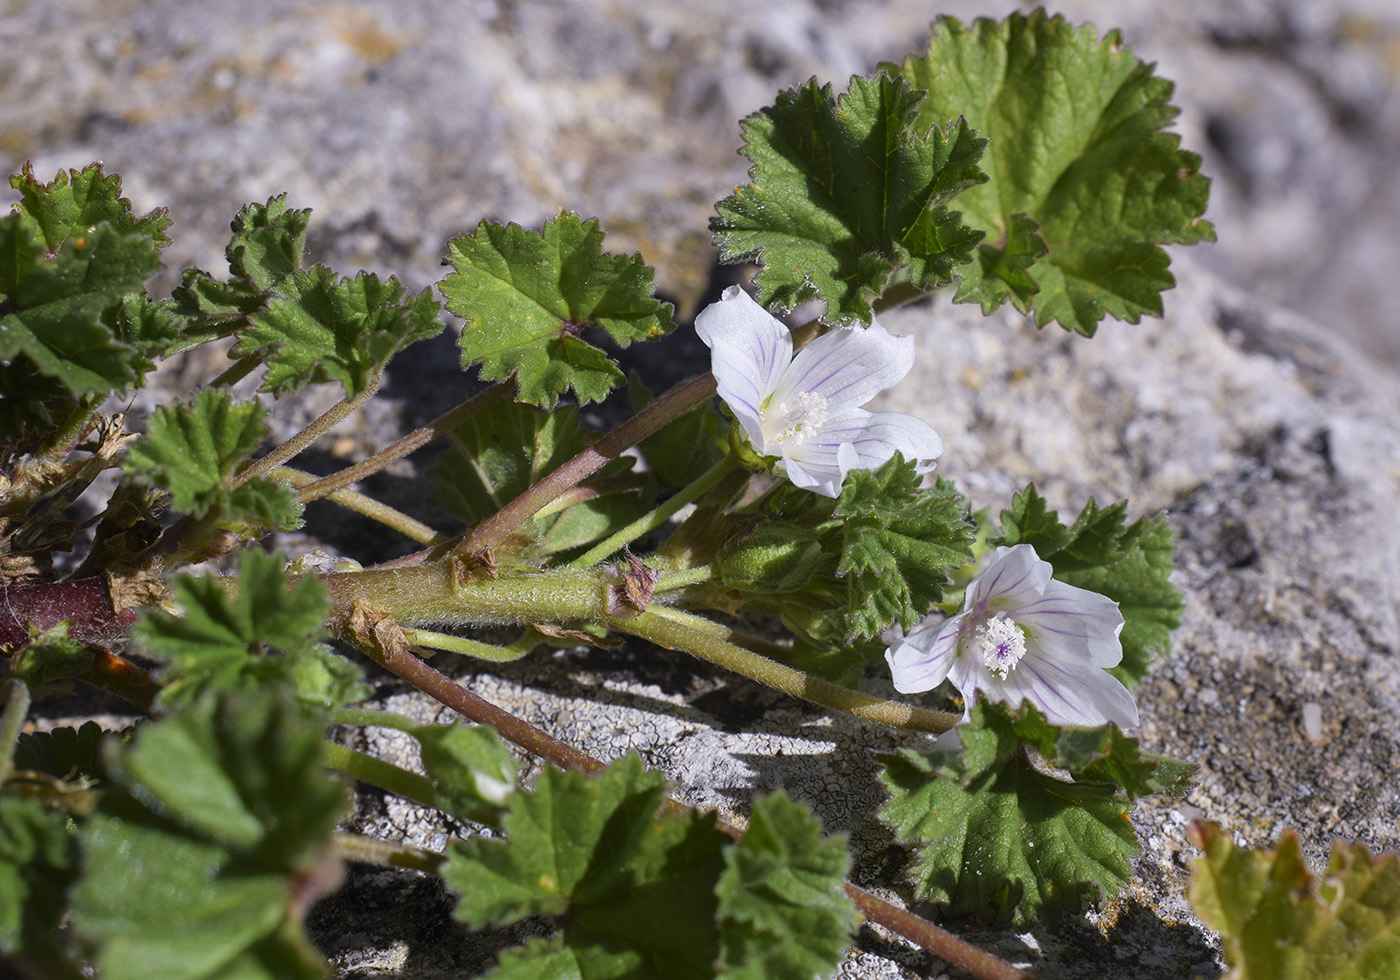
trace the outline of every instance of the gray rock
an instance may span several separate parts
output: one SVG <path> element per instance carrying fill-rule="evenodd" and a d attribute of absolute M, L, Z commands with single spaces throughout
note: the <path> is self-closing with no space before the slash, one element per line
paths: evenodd
<path fill-rule="evenodd" d="M 1183 905 L 1188 820 L 1205 816 L 1253 846 L 1296 826 L 1314 863 L 1333 837 L 1397 846 L 1397 746 L 1400 446 L 1395 375 L 1348 349 L 1342 335 L 1394 365 L 1400 345 L 1382 290 L 1400 266 L 1400 196 L 1390 190 L 1400 133 L 1395 81 L 1400 12 L 1381 0 L 1241 2 L 1201 10 L 1168 4 L 1066 0 L 1056 10 L 1124 30 L 1126 40 L 1176 82 L 1185 145 L 1204 153 L 1220 245 L 1178 255 L 1165 320 L 1105 325 L 1091 342 L 940 300 L 890 314 L 887 326 L 919 335 L 918 384 L 893 393 L 886 406 L 927 416 L 950 444 L 940 468 L 983 506 L 998 507 L 1032 478 L 1062 510 L 1126 496 L 1138 513 L 1166 509 L 1180 537 L 1178 581 L 1190 603 L 1173 658 L 1159 665 L 1141 693 L 1146 747 L 1199 763 L 1202 776 L 1186 800 L 1144 803 L 1133 818 L 1145 846 L 1132 887 L 1100 914 L 1057 933 L 971 935 L 1045 977 L 1181 977 L 1219 974 L 1216 946 Z M 169 265 L 221 269 L 228 222 L 240 205 L 287 190 L 292 206 L 313 207 L 313 253 L 344 272 L 361 265 L 423 287 L 438 278 L 443 241 L 487 217 L 535 225 L 562 207 L 601 216 L 614 248 L 641 248 L 685 314 L 703 299 L 714 268 L 705 224 L 712 204 L 745 177 L 736 120 L 813 74 L 835 82 L 922 45 L 934 7 L 912 1 L 593 3 L 540 0 L 327 5 L 269 0 L 238 4 L 53 0 L 15 5 L 0 23 L 1 164 L 32 159 L 40 176 L 103 158 L 140 209 L 169 204 L 175 223 Z M 903 743 L 905 737 L 818 712 L 666 653 L 545 655 L 471 680 L 475 688 L 603 757 L 634 749 L 673 778 L 689 800 L 738 815 L 754 793 L 779 785 L 815 806 L 829 829 L 850 832 L 862 882 L 893 888 L 904 856 L 869 814 L 880 799 L 867 749 Z M 360 872 L 312 921 L 342 977 L 440 977 L 475 971 L 524 933 L 469 935 L 450 920 L 451 896 L 408 873 Z M 393 437 L 399 414 L 421 418 L 453 357 L 446 342 L 405 358 L 374 425 L 345 429 L 343 455 L 361 455 Z M 355 818 L 364 829 L 433 846 L 463 828 L 367 793 Z M 868 929 L 842 972 L 847 977 L 932 976 L 941 966 Z M 373 488 L 400 504 L 422 494 L 409 465 Z M 1010 7 L 950 0 L 940 9 L 966 18 Z M 406 748 L 390 738 L 373 747 L 392 755 Z M 395 703 L 426 718 L 437 709 Z"/>

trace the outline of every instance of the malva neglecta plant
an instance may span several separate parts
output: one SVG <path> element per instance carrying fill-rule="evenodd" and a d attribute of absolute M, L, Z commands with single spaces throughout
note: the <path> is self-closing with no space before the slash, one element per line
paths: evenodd
<path fill-rule="evenodd" d="M 1199 159 L 1169 133 L 1171 88 L 1117 38 L 1039 12 L 1002 21 L 937 22 L 926 50 L 834 90 L 812 80 L 741 123 L 751 181 L 718 203 L 712 226 L 721 262 L 756 264 L 757 274 L 696 317 L 713 369 L 655 398 L 633 379 L 634 416 L 606 433 L 586 431 L 579 410 L 624 386 L 622 369 L 593 341 L 662 343 L 677 327 L 642 258 L 605 252 L 600 224 L 565 212 L 536 230 L 487 222 L 448 243 L 445 309 L 461 319 L 461 363 L 490 385 L 355 466 L 318 478 L 294 466 L 297 455 L 371 399 L 397 352 L 446 328 L 433 293 L 306 263 L 308 215 L 276 197 L 235 217 L 226 276 L 190 268 L 169 298 L 149 296 L 169 223 L 163 211 L 137 216 L 98 164 L 42 182 L 28 168 L 10 179 L 22 199 L 0 224 L 0 635 L 6 672 L 0 716 L 0 958 L 24 977 L 321 977 L 326 969 L 301 928 L 307 907 L 336 886 L 342 861 L 375 862 L 441 876 L 472 928 L 540 919 L 555 931 L 502 954 L 493 977 L 807 977 L 832 974 L 864 918 L 981 977 L 1020 977 L 1020 970 L 849 882 L 847 845 L 781 792 L 754 800 L 743 830 L 667 799 L 667 781 L 634 756 L 600 761 L 481 698 L 449 677 L 453 656 L 508 662 L 543 647 L 632 640 L 690 654 L 831 710 L 940 737 L 883 758 L 884 821 L 912 855 L 904 895 L 953 922 L 970 916 L 1023 928 L 1077 913 L 1122 887 L 1138 847 L 1126 815 L 1139 795 L 1182 792 L 1192 767 L 1139 749 L 1132 691 L 1167 649 L 1181 611 L 1166 520 L 1091 501 L 1066 524 L 1030 485 L 994 516 L 971 508 L 937 463 L 944 442 L 923 420 L 864 409 L 875 393 L 905 382 L 919 337 L 890 335 L 876 316 L 936 291 L 1091 336 L 1102 319 L 1158 315 L 1171 278 L 1163 245 L 1210 240 Z M 353 780 L 500 833 L 462 838 L 441 854 L 343 832 Z M 267 551 L 258 542 L 303 525 L 306 504 L 333 502 L 403 535 L 403 557 L 377 565 Z M 121 733 L 85 726 L 21 734 L 33 698 L 78 680 L 125 698 L 144 719 Z M 227 347 L 229 368 L 130 431 L 122 407 L 160 360 L 208 343 Z M 433 528 L 353 489 L 358 482 L 438 439 L 434 501 L 450 518 Z M 338 384 L 345 397 L 293 438 L 267 449 L 266 409 L 232 389 L 250 375 L 273 397 Z M 460 724 L 426 725 L 366 706 L 365 658 L 464 716 Z M 401 768 L 330 737 L 355 726 L 398 729 L 421 747 L 422 772 Z M 115 488 L 80 529 L 72 504 L 107 470 Z M 905 702 L 862 693 L 862 677 L 891 671 Z M 824 314 L 792 329 L 774 315 L 813 300 Z M 519 749 L 549 763 L 525 786 Z M 1236 912 L 1223 888 L 1208 901 Z"/>

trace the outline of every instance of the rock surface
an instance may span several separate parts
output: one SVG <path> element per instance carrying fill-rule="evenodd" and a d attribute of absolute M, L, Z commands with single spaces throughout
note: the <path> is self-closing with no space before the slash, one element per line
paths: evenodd
<path fill-rule="evenodd" d="M 1212 818 L 1252 846 L 1295 826 L 1316 863 L 1334 836 L 1392 849 L 1400 842 L 1400 620 L 1400 394 L 1391 364 L 1400 363 L 1400 337 L 1380 289 L 1400 265 L 1400 196 L 1387 190 L 1400 144 L 1400 11 L 1381 0 L 1223 4 L 1207 16 L 1168 4 L 1066 0 L 1055 11 L 1124 29 L 1126 40 L 1176 82 L 1184 144 L 1204 154 L 1220 245 L 1177 254 L 1165 320 L 1106 325 L 1089 341 L 937 300 L 890 314 L 887 327 L 919 336 L 918 400 L 885 405 L 928 417 L 951 447 L 940 467 L 982 506 L 998 507 L 1032 478 L 1062 510 L 1126 496 L 1137 513 L 1166 509 L 1180 537 L 1178 581 L 1190 603 L 1173 658 L 1157 667 L 1141 695 L 1146 747 L 1198 763 L 1202 776 L 1186 799 L 1140 805 L 1134 820 L 1145 846 L 1132 887 L 1103 914 L 1054 933 L 971 935 L 1042 977 L 1182 978 L 1220 974 L 1215 943 L 1184 907 L 1188 819 Z M 314 207 L 313 252 L 343 272 L 363 265 L 420 287 L 438 279 L 442 242 L 487 217 L 534 225 L 562 207 L 602 217 L 613 248 L 641 248 L 685 313 L 711 292 L 714 256 L 705 227 L 711 205 L 744 177 L 736 120 L 812 74 L 835 82 L 920 46 L 931 14 L 996 14 L 1002 5 L 844 2 L 705 3 L 465 2 L 353 3 L 14 0 L 1 23 L 0 104 L 0 160 L 11 170 L 31 158 L 39 175 L 103 158 L 140 209 L 168 204 L 175 222 L 169 265 L 221 269 L 227 222 L 240 205 L 288 190 L 292 205 Z M 751 794 L 778 785 L 816 805 L 829 830 L 850 831 L 861 874 L 874 885 L 896 882 L 903 854 L 868 815 L 881 799 L 867 750 L 896 738 L 652 650 L 559 653 L 474 677 L 475 688 L 603 757 L 636 749 L 698 803 L 739 811 Z M 517 934 L 470 936 L 451 922 L 449 896 L 413 875 L 360 871 L 311 923 L 343 977 L 455 977 L 480 968 Z M 445 341 L 405 357 L 388 387 L 391 407 L 345 436 L 351 456 L 390 439 L 394 425 L 430 416 L 451 391 L 451 349 Z M 843 977 L 937 976 L 942 966 L 867 930 Z M 365 827 L 434 846 L 456 829 L 367 793 L 357 816 Z M 399 503 L 422 495 L 413 469 L 373 487 Z M 675 344 L 694 359 L 671 370 L 701 371 L 703 347 Z M 429 718 L 435 708 L 403 698 L 395 708 Z"/>

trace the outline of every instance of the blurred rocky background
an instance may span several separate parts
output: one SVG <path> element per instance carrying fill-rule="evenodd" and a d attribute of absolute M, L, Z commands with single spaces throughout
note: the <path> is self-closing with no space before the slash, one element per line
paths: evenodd
<path fill-rule="evenodd" d="M 1248 845 L 1271 844 L 1283 827 L 1297 827 L 1315 864 L 1334 836 L 1392 849 L 1400 842 L 1400 585 L 1400 324 L 1384 291 L 1400 277 L 1400 86 L 1400 7 L 1389 0 L 1230 0 L 1214 4 L 1064 0 L 1052 12 L 1122 30 L 1125 41 L 1175 83 L 1184 145 L 1203 154 L 1219 243 L 1178 252 L 1165 320 L 1104 325 L 1092 342 L 938 299 L 896 313 L 886 325 L 920 337 L 920 380 L 896 407 L 928 416 L 950 445 L 941 470 L 994 510 L 1032 478 L 1062 510 L 1127 496 L 1136 512 L 1167 509 L 1180 538 L 1179 581 L 1191 606 L 1174 655 L 1142 690 L 1146 747 L 1199 763 L 1202 777 L 1187 799 L 1146 804 L 1134 818 L 1145 849 L 1131 890 L 1102 915 L 1054 932 L 976 937 L 1045 977 L 1213 978 L 1222 972 L 1214 942 L 1184 908 L 1188 819 L 1213 818 Z M 229 220 L 241 205 L 287 191 L 291 207 L 313 207 L 312 255 L 346 273 L 363 266 L 422 288 L 440 278 L 444 241 L 488 218 L 535 226 L 562 208 L 600 217 L 613 249 L 641 249 L 684 319 L 715 290 L 716 272 L 706 224 L 712 204 L 745 178 L 737 120 L 813 75 L 836 84 L 922 46 L 934 15 L 1003 15 L 1007 2 L 664 0 L 402 0 L 392 3 L 160 0 L 6 0 L 0 20 L 0 159 L 11 172 L 30 159 L 41 179 L 99 158 L 120 174 L 138 211 L 167 205 L 173 221 L 167 286 L 186 264 L 221 270 Z M 816 805 L 830 829 L 850 831 L 873 884 L 896 882 L 901 855 L 870 821 L 868 747 L 889 735 L 822 715 L 699 667 L 561 653 L 477 678 L 481 691 L 609 756 L 634 747 L 700 803 L 741 807 L 748 793 L 780 783 Z M 340 899 L 317 910 L 315 925 L 344 976 L 460 976 L 485 962 L 503 937 L 469 940 L 450 922 L 450 900 L 412 875 L 359 873 Z M 397 361 L 386 404 L 331 452 L 361 455 L 458 397 L 449 342 Z M 846 969 L 849 977 L 937 976 L 943 967 L 867 931 Z M 445 832 L 385 800 L 363 800 L 363 825 L 432 844 Z M 408 467 L 371 488 L 401 506 L 422 505 L 421 468 Z M 682 338 L 657 348 L 672 378 L 704 370 L 703 347 Z M 397 710 L 433 716 L 432 705 L 395 702 Z M 605 710 L 589 708 L 608 678 Z"/>

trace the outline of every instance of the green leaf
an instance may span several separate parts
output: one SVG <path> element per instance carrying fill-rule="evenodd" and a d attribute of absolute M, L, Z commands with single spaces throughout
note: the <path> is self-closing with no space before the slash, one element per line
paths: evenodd
<path fill-rule="evenodd" d="M 847 478 L 833 515 L 840 520 L 841 557 L 837 572 L 849 579 L 848 636 L 871 638 L 895 621 L 907 632 L 940 600 L 951 571 L 971 561 L 974 532 L 965 499 L 947 482 L 940 479 L 933 489 L 921 490 L 914 464 L 898 454 L 875 471 L 854 470 Z"/>
<path fill-rule="evenodd" d="M 166 665 L 159 674 L 166 683 L 160 702 L 166 706 L 190 700 L 205 688 L 246 687 L 277 680 L 296 682 L 296 690 L 314 704 L 344 696 L 356 701 L 366 696 L 354 666 L 318 646 L 324 635 L 323 621 L 331 606 L 324 587 L 314 576 L 304 575 L 290 584 L 280 556 L 250 548 L 241 553 L 236 590 L 215 576 L 178 575 L 170 582 L 174 600 L 181 610 L 178 615 L 162 610 L 143 611 L 132 631 L 133 641 Z M 272 650 L 282 651 L 283 656 L 270 656 Z"/>
<path fill-rule="evenodd" d="M 1272 852 L 1237 848 L 1229 834 L 1212 822 L 1196 822 L 1189 831 L 1193 843 L 1206 853 L 1194 860 L 1188 895 L 1194 909 L 1221 937 L 1231 969 L 1226 980 L 1352 980 L 1400 977 L 1400 859 L 1394 852 L 1374 856 L 1363 846 L 1334 840 L 1327 870 L 1315 879 L 1304 860 L 1296 833 L 1287 830 Z"/>
<path fill-rule="evenodd" d="M 329 268 L 319 266 L 289 275 L 268 301 L 265 309 L 249 316 L 249 326 L 240 335 L 236 354 L 266 358 L 268 365 L 262 388 L 277 395 L 313 383 L 340 382 L 349 398 L 361 393 L 395 353 L 417 341 L 437 335 L 444 327 L 437 319 L 439 306 L 426 289 L 410 297 L 396 278 L 383 283 L 373 274 L 363 272 L 353 278 L 337 279 Z"/>
<path fill-rule="evenodd" d="M 885 765 L 881 779 L 892 797 L 880 813 L 900 841 L 917 846 L 919 855 L 912 872 L 919 899 L 944 905 L 951 914 L 994 922 L 1009 921 L 1018 928 L 1079 913 L 1084 895 L 1104 900 L 1114 895 L 1131 874 L 1128 859 L 1139 851 L 1128 817 L 1128 805 L 1116 798 L 1117 786 L 1066 781 L 1043 773 L 1018 750 L 1027 734 L 1042 742 L 1058 733 L 1031 709 L 1015 719 L 1002 708 L 981 700 L 972 708 L 972 722 L 956 729 L 963 745 L 962 755 L 939 748 L 928 754 L 907 749 L 882 759 Z"/>
<path fill-rule="evenodd" d="M 434 805 L 458 817 L 497 825 L 501 811 L 507 807 L 517 787 L 519 766 L 494 729 L 487 726 L 449 725 L 418 726 L 409 732 L 420 744 L 423 767 L 434 788 Z"/>
<path fill-rule="evenodd" d="M 266 205 L 249 204 L 240 211 L 231 224 L 233 236 L 226 250 L 231 274 L 237 279 L 246 279 L 259 290 L 269 291 L 303 268 L 307 233 L 311 213 L 310 209 L 287 210 L 285 193 L 269 199 Z"/>
<path fill-rule="evenodd" d="M 814 80 L 779 95 L 775 104 L 743 121 L 744 155 L 753 162 L 750 183 L 716 205 L 718 216 L 710 223 L 725 262 L 758 261 L 763 267 L 755 278 L 760 305 L 790 308 L 815 297 L 825 301 L 832 321 L 872 320 L 871 300 L 882 293 L 897 270 L 921 291 L 949 283 L 955 266 L 968 262 L 983 233 L 967 225 L 949 205 L 959 193 L 987 179 L 977 165 L 987 141 L 977 138 L 962 120 L 930 128 L 920 114 L 922 96 L 902 80 L 881 74 L 871 78 L 852 77 L 849 90 L 838 98 Z"/>
<path fill-rule="evenodd" d="M 584 449 L 591 440 L 579 427 L 578 409 L 562 405 L 549 413 L 527 404 L 503 401 L 488 408 L 448 433 L 451 448 L 440 456 L 430 474 L 433 503 L 468 523 L 489 517 L 545 475 Z M 541 555 L 564 551 L 602 538 L 641 515 L 635 497 L 612 494 L 585 500 L 559 512 L 532 518 L 523 529 L 534 538 L 537 553 Z M 589 481 L 590 485 L 625 474 L 633 461 L 624 457 L 608 464 Z"/>
<path fill-rule="evenodd" d="M 74 395 L 103 395 L 138 384 L 141 377 L 134 349 L 103 324 L 104 313 L 131 293 L 141 293 L 146 278 L 161 267 L 155 244 L 140 234 L 124 235 L 104 223 L 83 236 L 68 239 L 51 256 L 17 211 L 0 220 L 0 361 L 7 362 L 22 354 L 43 374 L 58 380 Z M 11 363 L 4 370 L 15 370 Z"/>
<path fill-rule="evenodd" d="M 104 980 L 234 978 L 315 978 L 323 975 L 319 959 L 301 932 L 300 918 L 306 907 L 335 879 L 326 864 L 329 835 L 348 807 L 344 789 L 321 769 L 321 721 L 273 691 L 205 698 L 142 730 L 129 748 L 112 754 L 110 769 L 125 793 L 110 790 L 82 830 L 85 873 L 72 895 L 72 924 L 89 946 Z"/>
<path fill-rule="evenodd" d="M 48 251 L 55 252 L 73 239 L 88 235 L 103 221 L 120 234 L 145 237 L 157 250 L 170 243 L 164 231 L 171 223 L 164 209 L 158 209 L 138 218 L 134 214 L 129 200 L 120 197 L 121 179 L 119 174 L 105 175 L 101 163 L 93 163 L 81 170 L 59 171 L 52 182 L 43 185 L 34 176 L 32 166 L 26 164 L 20 173 L 10 175 L 10 186 L 20 193 L 19 211 L 25 224 L 39 234 Z"/>
<path fill-rule="evenodd" d="M 38 801 L 14 796 L 0 796 L 0 897 L 0 954 L 13 954 L 25 948 L 45 943 L 60 924 L 66 907 L 66 893 L 76 874 L 77 854 L 76 843 L 65 825 L 65 814 L 45 810 Z"/>
<path fill-rule="evenodd" d="M 95 721 L 86 721 L 79 728 L 63 727 L 44 732 L 22 733 L 16 741 L 13 763 L 15 769 L 42 772 L 64 781 L 71 782 L 79 779 L 95 781 L 103 777 L 98 754 L 108 740 L 123 737 L 102 729 Z"/>
<path fill-rule="evenodd" d="M 1056 580 L 1102 594 L 1118 603 L 1125 622 L 1120 638 L 1124 653 L 1122 662 L 1109 672 L 1132 688 L 1141 683 L 1153 661 L 1170 653 L 1170 634 L 1179 624 L 1185 601 L 1170 581 L 1175 551 L 1173 534 L 1165 516 L 1142 518 L 1124 527 L 1125 503 L 1102 509 L 1092 498 L 1069 529 L 1060 523 L 1057 513 L 1049 510 L 1032 484 L 1014 498 L 1011 508 L 1001 512 L 1002 534 L 988 541 L 993 546 L 1010 546 L 1021 543 L 1031 544 L 1040 558 L 1052 564 Z"/>
<path fill-rule="evenodd" d="M 723 867 L 721 834 L 714 830 L 712 816 L 656 817 L 666 789 L 661 775 L 645 770 L 639 758 L 631 754 L 593 777 L 544 768 L 534 792 L 516 794 L 504 825 L 510 842 L 474 840 L 452 844 L 443 878 L 461 897 L 455 915 L 474 927 L 510 923 L 532 915 L 563 916 L 562 933 L 547 943 L 532 943 L 521 952 L 503 955 L 499 976 L 572 975 L 584 979 L 661 975 L 678 980 L 712 977 L 718 947 L 715 884 Z M 526 966 L 538 969 L 545 962 L 553 972 L 528 974 Z"/>
<path fill-rule="evenodd" d="M 1214 240 L 1213 228 L 1203 219 L 1210 181 L 1199 174 L 1200 156 L 1180 149 L 1178 136 L 1162 131 L 1179 112 L 1169 101 L 1173 86 L 1132 54 L 1115 30 L 1100 39 L 1091 24 L 1078 28 L 1039 9 L 1028 16 L 1017 13 L 1000 22 L 980 18 L 969 27 L 947 16 L 936 23 L 926 53 L 883 67 L 929 93 L 918 109 L 920 125 L 937 127 L 958 116 L 990 141 L 982 163 L 992 180 L 963 194 L 958 202 L 969 225 L 987 233 L 974 262 L 960 270 L 959 301 L 980 303 L 986 313 L 1008 300 L 1042 326 L 1053 320 L 1081 334 L 1092 334 L 1103 315 L 1138 323 L 1143 314 L 1162 315 L 1161 291 L 1174 285 L 1163 244 Z"/>
<path fill-rule="evenodd" d="M 819 821 L 809 810 L 777 792 L 756 800 L 749 825 L 739 845 L 725 850 L 725 868 L 717 887 L 722 943 L 720 976 L 727 980 L 810 980 L 815 976 L 830 976 L 842 960 L 859 917 L 845 891 L 845 875 L 850 864 L 843 837 L 823 838 Z"/>
<path fill-rule="evenodd" d="M 173 509 L 182 513 L 205 514 L 220 510 L 226 517 L 281 531 L 296 526 L 301 510 L 290 487 L 265 480 L 251 480 L 234 490 L 230 484 L 238 464 L 256 449 L 265 433 L 265 410 L 255 403 L 236 403 L 225 389 L 203 389 L 192 402 L 158 408 L 149 419 L 146 435 L 132 445 L 123 462 L 123 469 L 171 492 Z"/>
<path fill-rule="evenodd" d="M 225 251 L 232 277 L 226 281 L 217 279 L 202 269 L 187 269 L 183 275 L 181 286 L 174 290 L 172 309 L 182 317 L 183 348 L 245 329 L 252 314 L 265 311 L 275 289 L 303 267 L 310 210 L 287 210 L 285 194 L 269 199 L 266 205 L 250 204 L 242 208 L 231 224 L 233 236 Z"/>
<path fill-rule="evenodd" d="M 498 381 L 516 375 L 520 400 L 552 409 L 563 392 L 572 388 L 581 404 L 600 400 L 624 378 L 614 361 L 580 336 L 584 328 L 600 327 L 620 346 L 665 335 L 674 328 L 670 306 L 653 298 L 653 271 L 637 254 L 629 257 L 602 252 L 603 234 L 597 221 L 566 213 L 546 223 L 541 232 L 528 231 L 514 224 L 503 226 L 483 221 L 474 233 L 449 242 L 449 261 L 455 270 L 438 285 L 451 312 L 467 321 L 460 338 L 463 367 L 479 362 L 481 378 Z"/>
<path fill-rule="evenodd" d="M 450 450 L 440 455 L 430 477 L 433 484 L 432 502 L 467 522 L 481 520 L 493 514 L 542 477 L 581 451 L 587 444 L 579 428 L 578 409 L 564 405 L 549 413 L 518 402 L 497 402 L 449 432 Z"/>
<path fill-rule="evenodd" d="M 1129 799 L 1158 794 L 1178 796 L 1184 793 L 1197 769 L 1194 765 L 1140 751 L 1138 739 L 1126 737 L 1114 724 L 1093 729 L 1067 729 L 1059 734 L 1052 751 L 1040 752 L 1050 765 L 1068 770 L 1076 782 L 1110 784 L 1122 789 Z"/>

